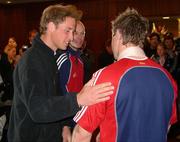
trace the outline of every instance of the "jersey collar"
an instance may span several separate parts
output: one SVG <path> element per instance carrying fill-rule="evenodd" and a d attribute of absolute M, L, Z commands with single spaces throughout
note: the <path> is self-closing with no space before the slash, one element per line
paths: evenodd
<path fill-rule="evenodd" d="M 127 58 L 135 60 L 143 60 L 147 59 L 147 57 L 144 52 L 140 47 L 136 46 L 132 47 L 129 47 L 125 49 L 125 50 L 120 53 L 118 60 L 122 59 L 123 58 Z"/>

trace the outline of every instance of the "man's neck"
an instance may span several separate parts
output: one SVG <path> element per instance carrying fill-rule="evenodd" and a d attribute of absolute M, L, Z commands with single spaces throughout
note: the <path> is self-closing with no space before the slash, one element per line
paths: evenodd
<path fill-rule="evenodd" d="M 78 49 L 71 45 L 69 45 L 70 48 L 75 51 L 78 51 Z"/>
<path fill-rule="evenodd" d="M 40 39 L 51 49 L 55 52 L 56 52 L 57 48 L 53 46 L 53 45 L 50 41 L 48 37 L 49 36 L 44 35 L 41 35 Z"/>
<path fill-rule="evenodd" d="M 116 60 L 119 60 L 123 58 L 128 58 L 140 60 L 146 59 L 148 57 L 146 57 L 144 52 L 140 47 L 136 46 L 131 46 L 133 47 L 128 47 L 123 50 L 119 55 L 118 59 Z"/>

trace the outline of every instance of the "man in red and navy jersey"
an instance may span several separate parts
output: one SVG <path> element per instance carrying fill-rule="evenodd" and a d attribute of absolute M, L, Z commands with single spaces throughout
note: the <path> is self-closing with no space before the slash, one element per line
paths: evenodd
<path fill-rule="evenodd" d="M 84 77 L 84 65 L 82 60 L 80 56 L 81 55 L 81 51 L 80 50 L 82 47 L 84 42 L 85 36 L 85 27 L 83 23 L 79 20 L 77 22 L 73 40 L 72 40 L 67 48 L 67 50 L 63 51 L 62 51 L 60 55 L 56 61 L 58 68 L 58 73 L 60 88 L 62 92 L 63 95 L 70 95 L 67 93 L 72 92 L 78 92 L 82 89 L 83 85 Z M 70 141 L 71 137 L 71 132 L 70 128 L 72 129 L 75 125 L 75 124 L 72 118 L 73 118 L 73 116 L 68 118 L 63 121 L 63 126 L 64 124 L 62 135 L 64 141 Z"/>
<path fill-rule="evenodd" d="M 80 56 L 81 55 L 81 51 L 80 50 L 82 47 L 84 42 L 85 36 L 85 28 L 84 24 L 80 21 L 77 21 L 76 29 L 74 33 L 74 37 L 72 41 L 70 43 L 66 51 L 62 52 L 58 58 L 56 62 L 57 62 L 58 69 L 59 75 L 60 87 L 63 93 L 63 94 L 67 94 L 67 92 L 78 92 L 82 89 L 83 85 L 84 77 L 84 65 L 82 60 Z"/>
<path fill-rule="evenodd" d="M 76 115 L 74 119 L 77 123 L 73 133 L 72 142 L 78 142 L 82 141 L 85 142 L 90 141 L 93 132 L 96 128 L 100 127 L 100 141 L 103 142 L 166 142 L 168 130 L 171 124 L 175 123 L 177 118 L 176 113 L 176 108 L 177 86 L 170 74 L 162 67 L 151 60 L 147 58 L 142 48 L 145 37 L 148 30 L 148 21 L 143 17 L 134 9 L 129 8 L 117 17 L 112 23 L 112 46 L 114 58 L 118 61 L 98 71 L 93 75 L 97 78 L 93 84 L 97 84 L 108 81 L 111 81 L 115 87 L 115 91 L 110 100 L 90 106 L 84 106 Z"/>

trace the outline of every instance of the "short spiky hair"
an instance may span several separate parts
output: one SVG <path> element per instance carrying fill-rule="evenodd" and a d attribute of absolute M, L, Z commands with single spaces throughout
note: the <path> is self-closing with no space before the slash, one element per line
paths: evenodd
<path fill-rule="evenodd" d="M 82 11 L 77 9 L 76 6 L 72 5 L 68 5 L 64 6 L 60 4 L 55 4 L 57 5 L 52 5 L 48 7 L 43 11 L 40 23 L 40 33 L 43 34 L 45 33 L 47 29 L 47 25 L 49 22 L 53 22 L 56 26 L 57 25 L 65 20 L 66 17 L 71 17 L 77 19 L 75 20 L 80 20 L 82 16 Z"/>
<path fill-rule="evenodd" d="M 144 40 L 146 35 L 148 31 L 149 24 L 147 19 L 143 17 L 134 9 L 127 8 L 123 13 L 119 14 L 119 16 L 113 21 L 112 22 L 112 31 L 114 34 L 118 31 L 122 34 L 123 42 L 124 45 L 128 43 L 134 44 L 135 46 L 139 45 L 138 46 L 142 47 L 143 45 Z"/>

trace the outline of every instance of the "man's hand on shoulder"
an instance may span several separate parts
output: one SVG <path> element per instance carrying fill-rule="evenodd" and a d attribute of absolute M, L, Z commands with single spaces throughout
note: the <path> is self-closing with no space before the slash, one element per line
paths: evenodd
<path fill-rule="evenodd" d="M 108 82 L 100 84 L 99 84 L 92 86 L 93 83 L 95 79 L 93 78 L 86 84 L 85 84 L 81 91 L 77 94 L 77 101 L 80 107 L 81 106 L 87 106 L 95 104 L 101 102 L 106 101 L 110 99 L 110 95 L 113 94 L 114 86 L 112 86 L 112 83 Z"/>

